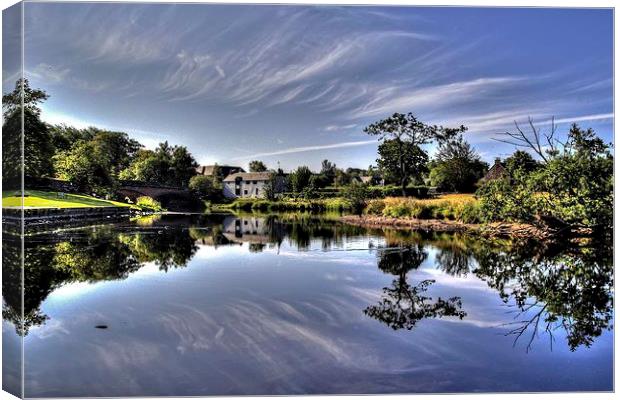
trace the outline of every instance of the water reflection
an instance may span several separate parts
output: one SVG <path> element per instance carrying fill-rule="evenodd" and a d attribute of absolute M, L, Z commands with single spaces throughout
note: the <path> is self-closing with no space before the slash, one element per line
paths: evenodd
<path fill-rule="evenodd" d="M 315 217 L 270 215 L 265 217 L 212 216 L 189 219 L 170 218 L 133 221 L 129 224 L 116 225 L 32 236 L 25 243 L 25 301 L 23 318 L 20 310 L 18 242 L 8 235 L 3 244 L 3 271 L 5 278 L 3 289 L 3 318 L 13 324 L 18 335 L 27 335 L 31 327 L 43 324 L 49 319 L 39 308 L 48 295 L 60 286 L 74 282 L 93 282 L 125 279 L 148 263 L 154 263 L 163 272 L 187 266 L 201 244 L 214 247 L 247 244 L 248 252 L 257 253 L 270 249 L 279 249 L 284 241 L 299 251 L 308 251 L 315 242 L 324 251 L 342 249 L 344 239 L 348 237 L 367 237 L 371 248 L 382 242 L 376 249 L 377 267 L 383 272 L 394 276 L 390 286 L 384 286 L 379 301 L 362 310 L 364 314 L 383 323 L 393 329 L 413 329 L 420 320 L 431 318 L 454 317 L 467 320 L 467 311 L 457 289 L 448 297 L 428 295 L 435 280 L 417 278 L 417 271 L 433 250 L 435 266 L 444 273 L 456 277 L 475 276 L 492 288 L 512 312 L 505 322 L 506 334 L 515 336 L 515 341 L 525 340 L 529 351 L 536 337 L 543 333 L 549 335 L 551 344 L 560 331 L 571 350 L 592 344 L 612 324 L 613 274 L 611 246 L 558 248 L 534 246 L 530 244 L 508 246 L 458 235 L 412 233 L 408 232 L 367 230 Z"/>
<path fill-rule="evenodd" d="M 462 309 L 462 303 L 460 297 L 456 296 L 446 299 L 438 298 L 434 302 L 432 297 L 424 295 L 427 290 L 435 281 L 430 279 L 426 279 L 410 285 L 407 276 L 408 272 L 419 268 L 429 255 L 422 244 L 416 245 L 408 245 L 398 248 L 380 250 L 378 254 L 378 266 L 381 271 L 397 276 L 392 282 L 392 286 L 383 288 L 383 295 L 379 303 L 368 307 L 364 310 L 365 314 L 382 322 L 395 330 L 404 328 L 411 330 L 418 321 L 427 318 L 440 318 L 446 316 L 456 317 L 463 319 L 467 314 Z"/>

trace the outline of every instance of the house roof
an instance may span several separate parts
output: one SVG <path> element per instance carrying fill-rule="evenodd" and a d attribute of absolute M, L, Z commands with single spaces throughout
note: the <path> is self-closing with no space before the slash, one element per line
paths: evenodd
<path fill-rule="evenodd" d="M 500 160 L 496 160 L 494 164 L 489 170 L 483 179 L 487 180 L 491 180 L 500 179 L 504 177 L 506 173 L 506 171 L 505 167 L 501 164 Z"/>
<path fill-rule="evenodd" d="M 252 172 L 250 173 L 240 172 L 238 173 L 234 173 L 227 176 L 224 180 L 224 182 L 235 182 L 236 178 L 240 178 L 244 181 L 251 181 L 255 180 L 259 181 L 266 181 L 270 179 L 272 172 Z"/>

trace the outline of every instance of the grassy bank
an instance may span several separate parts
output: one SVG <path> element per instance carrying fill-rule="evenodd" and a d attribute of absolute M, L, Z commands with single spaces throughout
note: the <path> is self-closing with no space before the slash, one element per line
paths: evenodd
<path fill-rule="evenodd" d="M 100 199 L 85 195 L 71 194 L 66 193 L 61 196 L 58 192 L 52 192 L 31 190 L 27 190 L 23 199 L 24 203 L 24 207 L 53 208 L 74 208 L 97 207 L 132 207 L 133 205 L 125 203 L 114 201 Z M 6 191 L 2 193 L 2 207 L 20 207 L 22 204 L 22 199 L 19 194 L 12 191 Z"/>
<path fill-rule="evenodd" d="M 215 204 L 210 206 L 211 211 L 224 210 L 247 211 L 304 211 L 320 212 L 323 211 L 345 211 L 351 209 L 351 204 L 349 201 L 339 197 L 329 199 L 310 199 L 306 200 L 298 199 L 288 199 L 273 201 L 263 199 L 241 198 L 237 199 L 231 203 L 227 204 Z"/>
<path fill-rule="evenodd" d="M 430 199 L 421 199 L 397 197 L 390 197 L 383 199 L 370 200 L 365 209 L 365 213 L 369 215 L 397 218 L 412 218 L 424 220 L 428 219 L 447 220 L 457 221 L 470 224 L 481 222 L 478 202 L 472 194 L 449 194 Z"/>

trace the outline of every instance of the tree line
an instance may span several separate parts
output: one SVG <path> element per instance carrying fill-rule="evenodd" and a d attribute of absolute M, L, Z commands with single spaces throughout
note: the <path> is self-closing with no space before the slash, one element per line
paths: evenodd
<path fill-rule="evenodd" d="M 41 111 L 39 105 L 50 97 L 44 90 L 31 88 L 27 79 L 19 79 L 13 92 L 3 95 L 3 179 L 19 179 L 21 175 L 22 143 L 21 126 L 22 111 L 24 120 L 23 167 L 25 176 L 36 177 L 54 177 L 72 182 L 78 191 L 104 196 L 112 196 L 122 180 L 139 180 L 147 182 L 187 187 L 190 179 L 196 172 L 197 162 L 185 146 L 171 146 L 166 142 L 160 143 L 156 150 L 149 150 L 126 133 L 90 127 L 81 129 L 62 124 L 58 125 L 50 125 L 43 122 L 40 117 Z"/>
<path fill-rule="evenodd" d="M 362 210 L 369 195 L 367 187 L 380 183 L 393 187 L 382 191 L 382 195 L 421 195 L 421 191 L 411 193 L 410 189 L 418 185 L 434 186 L 440 191 L 475 193 L 480 202 L 479 219 L 485 221 L 520 221 L 540 223 L 560 229 L 587 228 L 609 231 L 613 220 L 613 162 L 612 145 L 603 141 L 592 129 L 583 129 L 573 124 L 562 142 L 552 121 L 550 132 L 543 133 L 530 119 L 528 132 L 515 123 L 515 131 L 506 133 L 497 140 L 516 146 L 516 151 L 502 162 L 502 175 L 492 180 L 483 180 L 489 166 L 465 139 L 466 126 L 446 127 L 424 123 L 411 114 L 396 114 L 364 127 L 364 133 L 377 138 L 379 143 L 376 164 L 365 169 L 353 168 L 342 169 L 329 160 L 323 160 L 320 171 L 314 172 L 307 166 L 301 165 L 287 175 L 288 189 L 298 196 L 312 197 L 322 189 L 345 187 L 345 191 L 329 192 L 330 196 L 343 194 Z M 54 177 L 71 181 L 79 191 L 112 197 L 121 180 L 135 180 L 190 188 L 197 196 L 204 199 L 221 200 L 223 175 L 216 166 L 211 177 L 197 175 L 195 159 L 186 147 L 162 143 L 154 150 L 147 149 L 125 133 L 91 127 L 79 129 L 65 125 L 48 125 L 41 120 L 39 105 L 50 97 L 44 90 L 31 88 L 26 79 L 19 79 L 13 92 L 3 95 L 3 178 L 19 180 L 21 176 L 22 138 L 22 115 L 24 132 L 23 155 L 24 175 L 36 177 Z M 271 172 L 273 177 L 285 174 L 280 168 L 270 170 L 262 160 L 254 160 L 249 163 L 250 172 Z M 275 184 L 272 178 L 266 189 L 268 199 L 275 199 Z M 438 149 L 432 158 L 426 148 L 432 144 Z M 370 182 L 362 184 L 362 177 L 370 178 Z"/>

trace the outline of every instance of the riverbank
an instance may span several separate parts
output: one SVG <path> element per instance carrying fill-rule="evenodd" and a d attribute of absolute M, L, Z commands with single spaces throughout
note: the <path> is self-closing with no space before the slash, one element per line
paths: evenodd
<path fill-rule="evenodd" d="M 101 222 L 110 222 L 128 219 L 138 211 L 130 207 L 118 206 L 112 207 L 83 207 L 61 208 L 2 208 L 2 219 L 3 231 L 16 233 L 20 233 L 23 225 L 24 232 L 27 233 L 57 229 Z"/>
<path fill-rule="evenodd" d="M 520 239 L 534 239 L 544 241 L 552 239 L 555 236 L 553 232 L 545 230 L 530 224 L 518 223 L 491 223 L 487 224 L 465 223 L 453 220 L 429 219 L 403 218 L 367 215 L 358 216 L 354 215 L 346 215 L 339 218 L 340 221 L 345 223 L 368 228 L 389 228 L 441 232 L 455 232 L 470 233 L 488 237 L 504 237 Z"/>
<path fill-rule="evenodd" d="M 2 208 L 18 208 L 22 206 L 26 208 L 45 208 L 54 209 L 77 208 L 114 207 L 135 207 L 134 205 L 116 201 L 102 199 L 82 194 L 36 190 L 25 190 L 23 198 L 20 191 L 3 191 L 2 196 Z"/>

